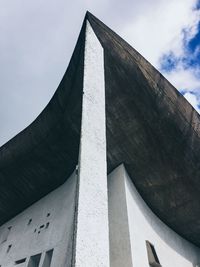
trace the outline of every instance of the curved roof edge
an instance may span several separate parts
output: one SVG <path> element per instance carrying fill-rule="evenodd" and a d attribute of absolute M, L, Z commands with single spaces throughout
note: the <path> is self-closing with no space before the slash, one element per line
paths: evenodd
<path fill-rule="evenodd" d="M 199 134 L 200 116 L 177 90 L 146 60 L 134 49 L 116 34 L 91 14 L 87 12 L 77 44 L 68 68 L 57 90 L 52 99 L 44 110 L 32 124 L 0 148 L 0 225 L 61 184 L 69 177 L 76 165 L 78 160 L 81 118 L 83 73 L 84 64 L 85 20 L 88 19 L 104 50 L 106 109 L 107 163 L 109 172 L 123 162 L 134 184 L 145 201 L 156 215 L 164 222 L 182 236 L 200 247 L 200 217 L 199 213 L 200 207 L 200 141 Z"/>

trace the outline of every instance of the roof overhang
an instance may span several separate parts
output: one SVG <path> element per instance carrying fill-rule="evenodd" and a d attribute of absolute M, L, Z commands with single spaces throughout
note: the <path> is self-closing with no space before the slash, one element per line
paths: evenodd
<path fill-rule="evenodd" d="M 84 65 L 85 21 L 88 20 L 104 49 L 106 109 L 107 162 L 108 166 L 108 173 L 123 162 L 132 180 L 142 197 L 154 212 L 169 226 L 184 237 L 200 246 L 200 167 L 200 136 L 199 125 L 200 119 L 199 115 L 179 92 L 148 62 L 136 51 L 116 34 L 91 14 L 87 13 L 77 44 L 68 68 L 53 98 L 44 110 L 33 123 L 3 146 L 0 150 L 0 223 L 3 223 L 63 183 L 74 169 L 78 161 L 81 119 L 82 99 L 82 89 Z"/>

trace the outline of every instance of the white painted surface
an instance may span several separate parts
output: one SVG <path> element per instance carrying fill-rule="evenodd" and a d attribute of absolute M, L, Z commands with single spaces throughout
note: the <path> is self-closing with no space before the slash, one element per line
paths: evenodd
<path fill-rule="evenodd" d="M 76 183 L 77 179 L 75 174 L 72 174 L 70 178 L 61 186 L 31 206 L 23 212 L 5 224 L 0 229 L 0 237 L 2 237 L 5 230 L 10 226 L 13 226 L 9 234 L 6 242 L 1 243 L 3 239 L 0 239 L 0 263 L 1 267 L 27 267 L 30 256 L 40 253 L 42 253 L 41 259 L 39 267 L 43 267 L 43 261 L 47 250 L 54 249 L 52 258 L 51 267 L 67 267 L 71 266 L 72 244 L 74 213 Z M 21 264 L 15 265 L 15 261 L 19 260 L 25 258 L 26 258 L 26 262 Z M 10 244 L 12 244 L 11 250 L 7 253 L 7 249 Z M 28 226 L 29 219 L 32 219 L 31 223 Z M 48 222 L 49 224 L 47 230 L 45 227 Z M 48 212 L 51 215 L 47 216 Z"/>
<path fill-rule="evenodd" d="M 85 51 L 84 62 L 84 75 L 82 115 L 81 137 L 79 165 L 79 198 L 78 203 L 77 226 L 76 244 L 75 267 L 109 266 L 109 248 L 108 225 L 108 210 L 107 187 L 106 145 L 105 126 L 105 99 L 104 64 L 104 58 L 103 49 L 91 27 L 87 20 L 86 31 Z"/>
<path fill-rule="evenodd" d="M 125 184 L 124 179 L 120 178 L 124 176 L 124 168 L 119 168 L 114 171 L 108 176 L 108 190 L 109 224 L 109 229 L 110 251 L 110 257 L 111 267 L 132 267 L 132 258 L 130 242 L 129 224 L 128 221 L 127 206 L 125 190 Z"/>
<path fill-rule="evenodd" d="M 145 242 L 147 240 L 153 244 L 156 250 L 160 263 L 164 267 L 197 267 L 200 262 L 200 249 L 198 248 L 181 237 L 168 227 L 150 210 L 136 190 L 123 165 L 121 165 L 113 171 L 111 182 L 109 182 L 109 191 L 111 191 L 112 199 L 117 196 L 113 196 L 118 192 L 113 188 L 113 183 L 116 183 L 115 178 L 119 184 L 123 181 L 125 188 L 125 194 L 127 206 L 127 211 L 131 245 L 132 261 L 133 267 L 145 267 L 149 266 L 148 263 L 147 252 Z M 121 228 L 116 223 L 109 227 L 115 227 L 115 231 L 116 235 L 121 235 Z M 120 198 L 119 201 L 111 208 L 117 209 L 121 204 Z M 120 267 L 112 260 L 111 265 L 113 267 Z M 122 252 L 118 246 L 119 254 Z"/>

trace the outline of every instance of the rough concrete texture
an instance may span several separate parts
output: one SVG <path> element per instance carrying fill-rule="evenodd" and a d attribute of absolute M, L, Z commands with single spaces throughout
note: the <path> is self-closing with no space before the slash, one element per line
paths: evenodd
<path fill-rule="evenodd" d="M 110 223 L 110 229 L 112 229 L 110 236 L 111 252 L 111 267 L 126 266 L 127 257 L 132 257 L 132 266 L 144 267 L 148 266 L 148 261 L 146 245 L 146 240 L 150 242 L 154 245 L 161 266 L 168 267 L 176 266 L 177 267 L 197 267 L 200 262 L 200 249 L 195 246 L 181 237 L 163 223 L 149 208 L 138 193 L 126 171 L 123 164 L 121 165 L 113 171 L 109 176 L 109 209 L 112 209 L 111 214 L 115 214 L 115 218 L 119 218 L 115 221 L 113 217 L 109 217 Z M 124 245 L 123 234 L 125 230 L 129 235 L 129 240 L 126 236 L 126 246 L 128 245 L 130 239 L 131 256 L 129 251 L 124 252 L 123 247 Z M 121 213 L 119 206 L 123 205 L 126 214 L 120 217 Z M 122 265 L 117 265 L 119 261 Z M 122 197 L 117 197 L 121 195 L 125 195 Z M 124 203 L 124 198 L 126 202 L 126 206 Z M 120 246 L 120 241 L 122 245 L 122 249 Z M 125 223 L 126 216 L 128 219 Z"/>
<path fill-rule="evenodd" d="M 124 163 L 129 174 L 137 189 L 145 201 L 159 218 L 163 220 L 168 226 L 187 239 L 200 246 L 200 197 L 200 127 L 200 116 L 180 93 L 148 62 L 135 50 L 121 38 L 96 18 L 90 15 L 89 18 L 91 24 L 104 49 L 106 106 L 107 165 L 109 173 L 120 164 Z"/>
<path fill-rule="evenodd" d="M 84 56 L 84 74 L 82 116 L 81 136 L 80 145 L 79 172 L 79 190 L 78 205 L 75 262 L 76 267 L 100 266 L 109 267 L 109 250 L 108 227 L 108 209 L 107 186 L 106 144 L 105 101 L 104 65 L 104 59 L 103 49 L 92 29 L 88 21 L 86 27 L 85 55 Z"/>
<path fill-rule="evenodd" d="M 72 263 L 72 252 L 73 238 L 74 218 L 75 196 L 77 178 L 74 172 L 67 181 L 61 186 L 11 220 L 9 221 L 0 228 L 0 267 L 11 267 L 15 266 L 24 267 L 70 267 Z M 39 254 L 40 260 L 40 264 L 34 264 L 34 256 L 32 262 L 30 257 Z M 52 259 L 51 260 L 51 250 L 53 249 Z M 21 260 L 25 260 L 25 262 L 20 263 Z M 11 227 L 10 231 L 7 230 Z M 10 250 L 8 249 L 11 244 Z"/>
<path fill-rule="evenodd" d="M 84 72 L 89 84 L 100 88 L 103 82 L 103 72 L 105 76 L 106 128 L 107 162 L 107 168 L 108 174 L 123 162 L 131 179 L 142 197 L 154 213 L 164 222 L 182 236 L 200 246 L 200 148 L 200 116 L 174 87 L 136 51 L 116 34 L 91 14 L 87 14 L 74 52 L 68 68 L 50 103 L 33 123 L 0 149 L 0 224 L 4 223 L 53 190 L 63 183 L 67 177 L 71 174 L 78 162 L 79 148 L 82 154 L 88 155 L 82 157 L 83 167 L 91 163 L 92 168 L 82 169 L 83 183 L 80 187 L 80 218 L 85 218 L 100 212 L 106 221 L 106 188 L 104 152 L 102 154 L 102 163 L 100 159 L 101 150 L 97 143 L 101 143 L 96 137 L 105 131 L 101 121 L 105 119 L 105 110 L 97 111 L 99 107 L 103 108 L 102 102 L 104 96 L 97 93 L 83 98 L 86 103 L 90 103 L 83 117 L 84 132 L 88 128 L 89 139 L 85 133 L 82 140 L 83 149 L 79 147 L 81 126 L 84 60 L 85 34 L 86 19 L 90 22 L 92 28 L 94 60 L 84 66 L 92 71 Z M 93 228 L 82 224 L 83 229 L 79 231 L 85 236 L 87 229 Z M 92 195 L 86 193 L 92 186 L 96 187 Z M 81 254 L 88 255 L 83 248 Z M 104 151 L 105 145 L 102 141 L 102 151 Z M 86 205 L 85 214 L 82 205 Z M 95 138 L 96 146 L 92 143 Z M 94 211 L 98 202 L 99 207 Z M 98 44 L 97 37 L 102 46 Z M 100 239 L 99 244 L 104 242 Z M 87 183 L 83 182 L 88 179 Z"/>

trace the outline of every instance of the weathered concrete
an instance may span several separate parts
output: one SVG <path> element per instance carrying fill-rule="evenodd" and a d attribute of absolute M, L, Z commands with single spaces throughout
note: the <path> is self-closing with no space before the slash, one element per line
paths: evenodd
<path fill-rule="evenodd" d="M 113 217 L 109 217 L 110 223 L 110 228 L 112 231 L 110 236 L 111 252 L 111 267 L 126 266 L 127 257 L 131 257 L 132 261 L 132 266 L 137 266 L 144 267 L 148 266 L 148 262 L 147 251 L 145 241 L 147 240 L 153 244 L 160 262 L 161 266 L 168 267 L 176 266 L 177 267 L 197 267 L 200 262 L 200 249 L 195 246 L 178 235 L 161 221 L 149 208 L 138 193 L 126 171 L 123 165 L 121 165 L 113 171 L 109 176 L 109 211 L 111 208 L 111 215 L 115 214 L 115 218 L 119 219 L 114 221 Z M 128 250 L 124 253 L 124 231 L 129 232 L 129 240 L 126 236 L 126 247 L 130 241 L 131 256 Z M 121 213 L 119 206 L 124 206 L 124 214 L 122 218 L 120 217 Z M 119 261 L 121 265 L 117 265 Z"/>
<path fill-rule="evenodd" d="M 86 18 L 90 23 L 96 36 L 100 41 L 104 55 L 106 115 L 107 168 L 109 173 L 120 164 L 124 162 L 129 175 L 142 197 L 158 217 L 182 236 L 200 246 L 200 156 L 200 117 L 197 113 L 178 91 L 135 50 L 117 35 L 91 14 L 87 14 Z M 85 20 L 70 64 L 53 98 L 37 119 L 28 127 L 0 149 L 0 225 L 8 220 L 54 189 L 61 185 L 74 169 L 78 162 L 80 138 L 82 104 L 85 33 L 86 20 Z"/>
<path fill-rule="evenodd" d="M 80 146 L 79 171 L 79 191 L 77 213 L 77 224 L 75 256 L 75 267 L 101 266 L 109 267 L 109 251 L 108 228 L 108 209 L 107 186 L 106 142 L 105 103 L 104 63 L 104 59 L 103 49 L 89 23 L 87 21 L 86 30 L 85 50 L 84 61 L 84 73 L 82 115 L 81 135 Z"/>
<path fill-rule="evenodd" d="M 72 251 L 74 220 L 75 196 L 77 177 L 74 172 L 67 181 L 61 186 L 11 220 L 9 221 L 0 228 L 0 266 L 5 267 L 11 266 L 30 267 L 72 267 Z M 41 254 L 40 265 L 30 265 L 30 257 L 37 254 Z M 8 227 L 12 227 L 7 237 L 6 241 L 3 240 L 4 234 L 7 231 Z M 51 250 L 53 249 L 51 264 L 51 266 L 47 251 Z M 16 264 L 16 261 L 26 260 L 20 264 Z M 12 245 L 9 252 L 8 251 L 9 244 Z"/>
<path fill-rule="evenodd" d="M 104 49 L 106 105 L 106 113 L 107 125 L 106 129 L 107 143 L 107 164 L 109 173 L 120 164 L 124 163 L 129 174 L 136 187 L 145 201 L 151 208 L 164 222 L 178 233 L 196 244 L 200 246 L 200 196 L 200 127 L 200 116 L 180 93 L 148 62 L 136 51 L 116 34 L 96 18 L 91 15 L 90 22 Z"/>

